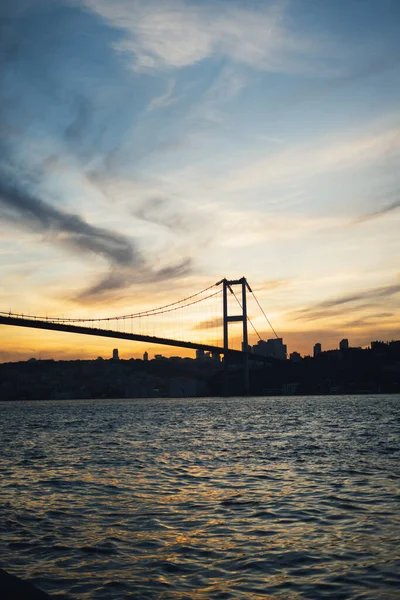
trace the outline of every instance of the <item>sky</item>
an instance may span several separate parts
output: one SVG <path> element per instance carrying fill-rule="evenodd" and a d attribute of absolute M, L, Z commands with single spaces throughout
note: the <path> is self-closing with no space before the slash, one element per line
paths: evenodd
<path fill-rule="evenodd" d="M 0 311 L 51 316 L 95 318 L 137 312 L 179 300 L 224 278 L 246 277 L 275 330 L 292 351 L 310 354 L 316 341 L 325 349 L 335 348 L 344 336 L 352 346 L 368 346 L 372 340 L 399 339 L 400 275 L 400 35 L 400 2 L 391 0 L 127 0 L 2 0 L 0 7 Z M 56 359 L 110 357 L 115 340 L 1 326 L 0 361 L 23 360 L 32 356 Z M 205 302 L 186 318 L 182 335 L 187 341 L 217 340 Z M 140 357 L 147 350 L 175 356 L 178 350 L 117 341 L 122 357 Z M 256 304 L 249 301 L 249 316 L 263 339 L 274 336 Z M 160 336 L 171 329 L 165 322 L 152 325 Z M 238 343 L 241 330 L 234 330 L 231 338 Z M 250 327 L 250 342 L 259 339 Z"/>

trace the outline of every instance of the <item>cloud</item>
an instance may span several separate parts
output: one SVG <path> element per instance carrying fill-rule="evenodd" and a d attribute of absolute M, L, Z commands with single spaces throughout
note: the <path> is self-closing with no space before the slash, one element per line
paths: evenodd
<path fill-rule="evenodd" d="M 193 266 L 191 258 L 185 258 L 158 269 L 147 262 L 132 240 L 123 235 L 109 229 L 93 226 L 78 215 L 62 210 L 51 205 L 32 194 L 8 182 L 0 176 L 0 209 L 3 209 L 1 215 L 5 219 L 30 230 L 50 234 L 51 241 L 72 249 L 81 254 L 97 254 L 106 259 L 110 266 L 110 272 L 104 276 L 96 283 L 78 295 L 78 299 L 82 300 L 105 294 L 109 292 L 128 287 L 134 283 L 152 283 L 184 277 L 192 272 Z"/>
<path fill-rule="evenodd" d="M 69 249 L 84 259 L 92 255 L 100 255 L 112 271 L 129 268 L 132 273 L 145 266 L 144 257 L 133 240 L 109 228 L 93 225 L 76 211 L 60 207 L 73 187 L 70 182 L 76 171 L 70 168 L 71 157 L 68 151 L 73 147 L 80 147 L 87 135 L 91 119 L 92 105 L 82 93 L 75 97 L 71 121 L 59 140 L 44 135 L 38 140 L 21 130 L 17 130 L 7 123 L 8 113 L 4 110 L 1 128 L 2 137 L 0 145 L 0 218 L 16 227 L 40 234 L 50 243 Z M 120 280 L 114 279 L 115 288 L 119 287 Z M 36 125 L 32 117 L 33 131 Z M 60 183 L 60 173 L 64 177 Z"/>
<path fill-rule="evenodd" d="M 99 281 L 86 289 L 78 295 L 77 299 L 81 301 L 90 300 L 98 296 L 104 296 L 109 292 L 128 287 L 132 282 L 132 272 L 130 271 L 131 276 L 129 279 L 128 270 L 121 268 L 119 269 L 114 269 L 103 277 L 101 277 Z"/>
<path fill-rule="evenodd" d="M 76 99 L 76 109 L 74 118 L 65 131 L 65 138 L 68 143 L 73 144 L 71 143 L 78 144 L 86 137 L 93 109 L 91 102 L 83 95 L 78 95 Z"/>
<path fill-rule="evenodd" d="M 185 258 L 175 264 L 164 267 L 151 273 L 147 277 L 147 282 L 156 282 L 171 279 L 180 278 L 185 276 L 191 273 L 192 269 L 192 258 Z"/>
<path fill-rule="evenodd" d="M 189 118 L 195 121 L 199 120 L 209 122 L 212 126 L 222 123 L 226 115 L 226 105 L 235 98 L 246 85 L 249 78 L 237 67 L 228 66 L 223 68 L 206 91 L 201 97 L 198 104 L 189 113 Z"/>
<path fill-rule="evenodd" d="M 161 198 L 151 198 L 146 200 L 136 208 L 132 210 L 132 213 L 136 218 L 168 228 L 177 232 L 182 233 L 193 228 L 194 224 L 189 216 L 177 211 L 167 199 Z"/>
<path fill-rule="evenodd" d="M 121 266 L 143 264 L 143 259 L 130 240 L 120 234 L 107 229 L 93 226 L 78 215 L 57 208 L 47 203 L 16 185 L 6 181 L 0 176 L 0 205 L 5 209 L 2 216 L 27 228 L 42 232 L 49 232 L 53 239 L 80 252 L 84 251 L 101 255 L 113 264 Z"/>
<path fill-rule="evenodd" d="M 214 329 L 219 328 L 223 326 L 223 321 L 222 317 L 216 317 L 218 318 L 204 320 L 195 325 L 192 329 L 195 330 L 199 330 Z"/>
<path fill-rule="evenodd" d="M 365 309 L 374 306 L 383 298 L 387 304 L 388 299 L 400 293 L 400 284 L 392 284 L 394 285 L 385 286 L 364 290 L 359 292 L 338 297 L 315 304 L 311 307 L 297 310 L 295 313 L 297 319 L 313 320 L 335 316 L 343 315 L 345 311 L 349 312 L 355 310 Z"/>
<path fill-rule="evenodd" d="M 357 294 L 353 294 L 322 302 L 318 306 L 325 308 L 329 308 L 349 303 L 373 299 L 386 298 L 393 295 L 400 293 L 400 284 L 393 285 L 369 289 L 364 291 Z"/>
<path fill-rule="evenodd" d="M 257 288 L 253 287 L 253 292 L 275 290 L 284 287 L 290 286 L 292 282 L 290 280 L 286 279 L 271 279 L 273 280 L 268 280 L 264 281 L 261 285 L 257 286 Z"/>
<path fill-rule="evenodd" d="M 343 227 L 347 222 L 344 218 L 332 217 L 309 216 L 295 212 L 287 213 L 264 210 L 257 210 L 249 211 L 224 209 L 222 222 L 218 224 L 218 245 L 222 247 L 235 248 L 244 248 L 281 240 L 293 241 L 301 238 L 308 237 L 314 233 L 337 227 Z"/>
<path fill-rule="evenodd" d="M 93 103 L 80 92 L 73 100 L 72 117 L 68 126 L 61 130 L 61 138 L 45 137 L 37 140 L 28 136 L 25 140 L 21 131 L 16 131 L 6 123 L 1 124 L 0 161 L 0 219 L 20 228 L 40 234 L 46 242 L 71 250 L 84 260 L 95 254 L 104 259 L 107 272 L 76 296 L 79 300 L 109 295 L 113 292 L 130 286 L 137 282 L 146 282 L 183 277 L 193 269 L 192 263 L 185 253 L 177 251 L 165 252 L 159 269 L 161 248 L 157 256 L 154 252 L 143 252 L 138 243 L 139 234 L 129 235 L 121 233 L 111 227 L 103 227 L 95 225 L 81 215 L 81 208 L 71 209 L 62 205 L 66 203 L 77 206 L 74 194 L 79 193 L 79 207 L 84 202 L 88 204 L 91 213 L 98 210 L 99 195 L 95 189 L 83 189 L 81 184 L 87 180 L 74 159 L 74 154 L 81 153 L 92 128 Z M 170 211 L 168 225 L 178 227 L 179 218 Z"/>
<path fill-rule="evenodd" d="M 392 316 L 393 318 L 396 315 L 392 312 L 384 312 L 380 313 L 372 314 L 364 318 L 357 319 L 347 322 L 343 324 L 343 328 L 348 329 L 365 329 L 377 325 L 381 326 L 393 322 Z"/>
<path fill-rule="evenodd" d="M 171 80 L 168 85 L 166 92 L 152 99 L 148 107 L 148 111 L 152 111 L 152 110 L 164 108 L 170 105 L 175 103 L 179 100 L 179 96 L 174 96 L 174 91 L 176 83 L 175 81 Z"/>
<path fill-rule="evenodd" d="M 319 74 L 322 51 L 321 44 L 307 35 L 301 35 L 291 29 L 285 21 L 284 7 L 286 2 L 271 2 L 257 8 L 237 2 L 186 2 L 182 0 L 115 0 L 111 3 L 107 0 L 82 0 L 83 5 L 102 17 L 113 27 L 123 31 L 125 39 L 115 45 L 115 49 L 132 57 L 132 65 L 135 70 L 142 71 L 187 67 L 214 56 L 227 57 L 238 63 L 271 72 L 303 72 L 309 74 Z M 325 65 L 324 74 L 330 70 Z"/>
<path fill-rule="evenodd" d="M 118 289 L 124 289 L 134 284 L 148 284 L 183 278 L 192 273 L 193 269 L 192 258 L 185 258 L 175 263 L 159 269 L 146 265 L 142 267 L 140 265 L 133 273 L 131 268 L 124 266 L 114 269 L 92 286 L 80 293 L 78 299 L 82 301 L 90 300 L 100 295 L 107 295 L 107 293 Z M 134 282 L 132 277 L 134 274 Z"/>
<path fill-rule="evenodd" d="M 387 214 L 400 208 L 400 199 L 387 205 L 376 211 L 371 212 L 364 215 L 356 219 L 353 223 L 360 223 L 372 220 L 378 218 L 383 215 Z"/>
<path fill-rule="evenodd" d="M 357 167 L 364 167 L 375 164 L 380 161 L 387 161 L 388 157 L 398 155 L 400 151 L 400 129 L 398 124 L 390 123 L 382 126 L 380 131 L 372 131 L 365 133 L 357 132 L 352 136 L 346 135 L 328 142 L 321 142 L 313 146 L 307 145 L 295 146 L 267 156 L 261 160 L 235 171 L 220 184 L 220 189 L 226 192 L 238 191 L 262 188 L 275 182 L 284 180 L 288 181 L 299 180 L 321 173 L 348 170 Z"/>

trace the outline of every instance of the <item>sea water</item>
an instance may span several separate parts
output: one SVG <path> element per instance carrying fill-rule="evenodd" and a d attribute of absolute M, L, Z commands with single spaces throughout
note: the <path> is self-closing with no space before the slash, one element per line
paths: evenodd
<path fill-rule="evenodd" d="M 96 599 L 117 599 L 328 598 L 396 599 L 400 597 L 399 458 L 400 396 L 358 396 L 93 400 L 0 403 L 1 477 L 1 567 L 30 581 L 57 598 Z"/>

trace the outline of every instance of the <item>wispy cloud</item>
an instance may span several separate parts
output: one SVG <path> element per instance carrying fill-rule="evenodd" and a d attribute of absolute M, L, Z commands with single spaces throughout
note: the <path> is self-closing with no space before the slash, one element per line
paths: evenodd
<path fill-rule="evenodd" d="M 175 103 L 179 100 L 179 96 L 173 94 L 176 86 L 176 82 L 172 79 L 168 84 L 166 91 L 162 94 L 152 99 L 148 106 L 148 112 L 158 109 L 164 108 L 171 105 Z"/>
<path fill-rule="evenodd" d="M 386 298 L 393 295 L 400 293 L 400 284 L 395 284 L 390 286 L 386 286 L 365 290 L 357 294 L 353 294 L 325 301 L 319 304 L 320 308 L 325 308 L 336 307 L 336 306 L 355 302 L 382 298 L 382 297 Z"/>
<path fill-rule="evenodd" d="M 360 309 L 372 308 L 377 305 L 379 301 L 384 300 L 387 306 L 389 299 L 400 294 L 400 283 L 390 285 L 372 288 L 364 290 L 354 293 L 337 297 L 317 303 L 309 307 L 297 310 L 294 314 L 296 319 L 307 320 L 325 319 L 329 317 L 338 316 L 342 316 L 354 310 L 360 311 Z"/>
<path fill-rule="evenodd" d="M 276 290 L 280 288 L 284 288 L 291 285 L 291 281 L 287 279 L 273 279 L 271 280 L 266 280 L 256 287 L 253 286 L 253 292 L 260 291 L 265 291 Z"/>
<path fill-rule="evenodd" d="M 308 216 L 294 211 L 290 214 L 279 212 L 270 211 L 266 209 L 255 211 L 220 209 L 223 214 L 223 223 L 218 223 L 218 245 L 221 246 L 238 248 L 256 246 L 267 242 L 269 243 L 279 240 L 287 240 L 292 242 L 299 239 L 324 230 L 345 225 L 347 221 L 343 218 L 322 217 L 318 216 Z"/>
<path fill-rule="evenodd" d="M 258 189 L 280 180 L 292 180 L 296 178 L 300 180 L 320 173 L 349 170 L 356 167 L 373 165 L 380 161 L 385 160 L 390 156 L 398 155 L 400 151 L 400 129 L 398 125 L 398 115 L 394 116 L 392 123 L 381 125 L 381 129 L 377 131 L 370 125 L 370 131 L 366 133 L 362 132 L 346 133 L 330 140 L 323 140 L 313 145 L 299 145 L 284 149 L 238 170 L 233 173 L 221 183 L 221 188 L 226 191 L 238 191 L 248 189 Z"/>
<path fill-rule="evenodd" d="M 371 314 L 363 318 L 352 320 L 344 323 L 343 328 L 347 330 L 350 329 L 365 329 L 376 325 L 380 326 L 393 323 L 393 318 L 396 315 L 392 312 L 382 312 L 380 313 Z"/>
<path fill-rule="evenodd" d="M 247 84 L 247 77 L 240 69 L 230 66 L 222 69 L 205 93 L 200 97 L 198 103 L 190 112 L 188 116 L 190 120 L 203 120 L 209 122 L 213 125 L 221 123 L 226 115 L 226 105 L 233 100 Z"/>
<path fill-rule="evenodd" d="M 309 74 L 320 74 L 323 45 L 309 34 L 301 35 L 289 26 L 285 13 L 286 2 L 277 1 L 254 7 L 237 2 L 226 3 L 222 1 L 189 3 L 182 0 L 116 0 L 111 3 L 106 0 L 82 0 L 86 7 L 103 17 L 108 23 L 124 32 L 126 38 L 115 46 L 117 50 L 131 56 L 133 69 L 140 71 L 187 67 L 213 56 L 227 57 L 238 63 L 271 72 L 303 72 Z M 323 70 L 325 75 L 333 70 L 326 65 Z"/>
<path fill-rule="evenodd" d="M 49 200 L 44 199 L 35 191 L 41 187 L 31 180 L 21 167 L 18 173 L 9 168 L 5 169 L 4 163 L 0 173 L 0 216 L 2 220 L 12 224 L 14 228 L 20 228 L 40 234 L 47 243 L 63 247 L 84 258 L 88 258 L 92 255 L 100 255 L 105 261 L 109 272 L 76 296 L 80 300 L 92 300 L 97 296 L 111 293 L 138 283 L 148 283 L 179 278 L 188 275 L 193 269 L 192 260 L 188 257 L 175 260 L 171 257 L 167 258 L 161 266 L 157 266 L 157 261 L 149 260 L 140 248 L 136 239 L 109 228 L 94 225 L 76 212 L 72 212 L 58 207 Z"/>
<path fill-rule="evenodd" d="M 40 232 L 47 232 L 51 234 L 52 238 L 66 246 L 74 248 L 78 252 L 87 252 L 99 254 L 116 265 L 139 265 L 144 263 L 140 253 L 126 237 L 111 230 L 93 226 L 78 215 L 64 211 L 53 206 L 16 185 L 0 179 L 0 204 L 3 208 L 2 216 L 18 224 Z"/>
<path fill-rule="evenodd" d="M 126 266 L 114 268 L 92 286 L 86 289 L 77 296 L 80 301 L 91 301 L 99 295 L 105 295 L 116 290 L 128 288 L 134 284 L 148 284 L 179 279 L 188 275 L 193 271 L 193 264 L 191 258 L 184 258 L 177 262 L 158 269 L 150 264 L 141 266 L 134 270 Z"/>
<path fill-rule="evenodd" d="M 392 212 L 400 208 L 400 199 L 384 206 L 381 208 L 361 216 L 354 221 L 354 223 L 360 223 L 368 221 L 373 220 L 387 214 Z"/>
<path fill-rule="evenodd" d="M 80 94 L 76 99 L 76 110 L 72 121 L 67 127 L 65 131 L 65 137 L 68 143 L 81 143 L 83 139 L 87 136 L 87 131 L 93 109 L 92 105 L 86 97 Z"/>
<path fill-rule="evenodd" d="M 195 227 L 194 219 L 187 214 L 184 214 L 182 209 L 179 210 L 174 207 L 173 203 L 165 198 L 153 198 L 147 199 L 134 209 L 133 208 L 132 213 L 136 218 L 174 230 L 179 233 L 183 233 L 188 230 L 193 230 Z"/>
<path fill-rule="evenodd" d="M 217 318 L 204 320 L 196 324 L 193 328 L 193 330 L 201 330 L 216 329 L 222 327 L 223 323 L 223 319 L 218 317 Z"/>

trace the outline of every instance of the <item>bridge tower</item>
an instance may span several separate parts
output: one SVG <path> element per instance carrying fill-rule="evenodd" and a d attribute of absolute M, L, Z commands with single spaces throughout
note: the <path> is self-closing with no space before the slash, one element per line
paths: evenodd
<path fill-rule="evenodd" d="M 251 289 L 245 277 L 237 280 L 227 280 L 225 277 L 222 281 L 223 287 L 223 334 L 225 374 L 225 378 L 224 386 L 227 393 L 229 344 L 228 331 L 228 326 L 230 322 L 243 322 L 243 340 L 242 342 L 243 362 L 244 391 L 247 395 L 249 391 L 249 367 L 248 344 L 247 313 L 247 304 L 246 291 Z M 228 290 L 233 294 L 232 286 L 241 285 L 241 304 L 242 314 L 238 315 L 228 315 Z"/>

